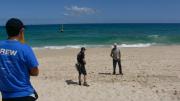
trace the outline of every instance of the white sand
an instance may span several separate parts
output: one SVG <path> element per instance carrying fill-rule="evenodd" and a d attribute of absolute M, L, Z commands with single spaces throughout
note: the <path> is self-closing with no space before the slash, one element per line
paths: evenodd
<path fill-rule="evenodd" d="M 90 85 L 90 87 L 86 87 L 75 84 L 67 84 L 67 80 L 72 82 L 77 83 L 77 78 L 78 74 L 74 66 L 76 62 L 76 56 L 80 49 L 70 49 L 54 50 L 46 49 L 40 50 L 36 50 L 36 54 L 39 60 L 40 64 L 40 73 L 39 77 L 32 77 L 31 80 L 39 95 L 38 101 L 180 101 L 180 46 L 156 46 L 158 47 L 136 48 L 122 48 L 122 67 L 124 76 L 116 75 L 111 75 L 112 71 L 112 61 L 110 57 L 111 48 L 91 48 L 87 49 L 86 54 L 86 58 L 87 64 L 86 68 L 88 73 L 88 82 Z"/>

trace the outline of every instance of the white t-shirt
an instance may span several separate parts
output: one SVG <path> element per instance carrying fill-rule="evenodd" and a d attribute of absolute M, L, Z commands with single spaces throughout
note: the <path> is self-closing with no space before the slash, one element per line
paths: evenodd
<path fill-rule="evenodd" d="M 118 60 L 116 59 L 120 59 L 120 49 L 118 48 L 113 48 L 111 52 L 113 59 Z"/>

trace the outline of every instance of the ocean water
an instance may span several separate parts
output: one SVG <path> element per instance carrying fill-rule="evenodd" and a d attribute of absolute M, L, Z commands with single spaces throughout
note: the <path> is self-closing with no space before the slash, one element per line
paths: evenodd
<path fill-rule="evenodd" d="M 34 47 L 39 48 L 39 47 L 46 48 L 54 48 L 58 49 L 65 48 L 78 48 L 82 46 L 91 47 L 104 47 L 112 45 L 113 43 L 117 43 L 122 47 L 146 47 L 154 45 L 180 45 L 180 24 L 143 24 L 129 23 L 127 24 L 64 24 L 64 32 L 61 32 L 61 26 L 60 24 L 52 25 L 27 25 L 25 29 L 25 35 L 26 43 Z M 0 40 L 3 40 L 7 38 L 6 32 L 4 27 L 0 27 Z"/>

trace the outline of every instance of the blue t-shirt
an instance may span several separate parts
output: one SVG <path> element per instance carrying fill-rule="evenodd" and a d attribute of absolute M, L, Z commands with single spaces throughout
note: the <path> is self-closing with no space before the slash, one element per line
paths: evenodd
<path fill-rule="evenodd" d="M 13 40 L 6 40 L 4 41 L 0 41 L 0 91 L 2 95 L 2 98 L 8 98 L 21 97 L 28 96 L 32 94 L 33 94 L 34 90 L 30 82 L 30 75 L 29 73 L 30 69 L 38 67 L 38 62 L 33 52 L 32 48 L 25 44 L 21 44 L 19 41 Z"/>

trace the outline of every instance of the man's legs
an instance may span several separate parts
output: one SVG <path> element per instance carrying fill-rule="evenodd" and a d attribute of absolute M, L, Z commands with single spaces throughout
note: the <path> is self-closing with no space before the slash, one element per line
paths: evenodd
<path fill-rule="evenodd" d="M 87 75 L 84 75 L 84 82 L 88 82 L 86 81 Z"/>
<path fill-rule="evenodd" d="M 85 86 L 89 86 L 87 82 L 87 74 L 86 69 L 84 64 L 82 67 L 82 73 L 84 76 L 84 81 L 83 85 Z"/>
<path fill-rule="evenodd" d="M 119 72 L 120 75 L 123 75 L 122 70 L 121 62 L 122 61 L 118 60 Z"/>
<path fill-rule="evenodd" d="M 113 75 L 117 74 L 116 73 L 116 67 L 117 61 L 113 59 Z"/>
<path fill-rule="evenodd" d="M 81 65 L 80 69 L 79 70 L 79 78 L 78 76 L 79 81 L 79 85 L 81 85 L 81 74 L 85 75 L 84 76 L 83 78 L 84 82 L 83 85 L 85 86 L 89 86 L 87 83 L 87 73 L 85 67 L 85 65 Z"/>
<path fill-rule="evenodd" d="M 81 84 L 81 64 L 79 62 L 77 65 L 76 63 L 76 67 L 78 71 L 79 76 L 78 74 L 78 81 L 80 86 Z"/>
<path fill-rule="evenodd" d="M 90 86 L 89 85 L 86 80 L 87 79 L 87 75 L 84 75 L 84 84 L 82 85 L 86 86 Z"/>
<path fill-rule="evenodd" d="M 30 96 L 26 96 L 28 97 L 20 97 L 14 98 L 2 99 L 2 101 L 35 101 L 36 99 Z"/>
<path fill-rule="evenodd" d="M 80 86 L 81 84 L 81 74 L 80 72 L 78 77 L 79 83 Z"/>

